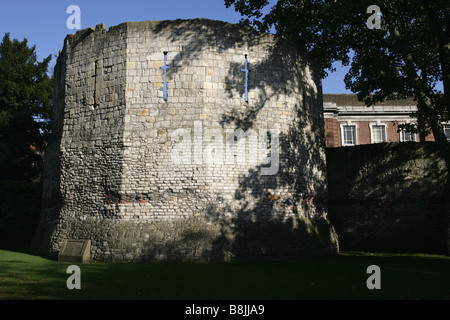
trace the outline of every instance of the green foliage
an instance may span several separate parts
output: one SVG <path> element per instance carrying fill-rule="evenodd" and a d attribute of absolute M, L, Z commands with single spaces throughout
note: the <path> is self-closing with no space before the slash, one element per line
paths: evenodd
<path fill-rule="evenodd" d="M 20 181 L 8 180 L 0 180 L 0 239 L 29 239 L 34 232 L 39 221 L 41 205 L 42 187 L 40 183 L 34 183 L 24 180 Z"/>
<path fill-rule="evenodd" d="M 39 175 L 41 158 L 38 153 L 43 151 L 46 139 L 48 135 L 51 111 L 52 81 L 46 73 L 51 56 L 47 57 L 43 62 L 37 62 L 35 47 L 28 48 L 26 39 L 21 42 L 17 40 L 12 41 L 7 33 L 0 45 L 0 179 L 30 179 Z M 29 147 L 34 146 L 34 150 Z"/>
<path fill-rule="evenodd" d="M 17 40 L 11 40 L 7 32 L 0 44 L 0 238 L 18 239 L 29 238 L 34 232 L 39 216 L 42 188 L 41 184 L 43 153 L 45 145 L 50 129 L 51 101 L 53 90 L 52 81 L 47 74 L 48 66 L 51 56 L 47 57 L 42 62 L 38 62 L 34 46 L 29 48 L 26 39 L 21 42 Z"/>
<path fill-rule="evenodd" d="M 437 117 L 441 120 L 449 120 L 450 103 L 445 103 L 445 95 L 435 89 L 437 82 L 442 81 L 447 96 L 450 88 L 450 31 L 448 27 L 450 19 L 450 3 L 446 1 L 419 1 L 415 0 L 403 1 L 380 0 L 376 2 L 381 11 L 381 29 L 371 29 L 366 25 L 372 13 L 367 13 L 367 8 L 374 2 L 366 0 L 358 1 L 344 0 L 340 1 L 324 0 L 279 0 L 265 16 L 261 11 L 268 5 L 268 1 L 256 0 L 224 0 L 227 7 L 232 6 L 245 17 L 242 22 L 253 25 L 262 31 L 267 31 L 274 26 L 277 35 L 296 44 L 300 50 L 309 54 L 325 77 L 335 61 L 352 66 L 345 78 L 347 88 L 357 93 L 359 98 L 369 105 L 388 99 L 400 99 L 408 97 L 415 97 L 419 103 L 419 118 L 422 130 L 426 128 L 431 117 Z M 435 135 L 439 133 L 441 128 L 437 128 Z"/>

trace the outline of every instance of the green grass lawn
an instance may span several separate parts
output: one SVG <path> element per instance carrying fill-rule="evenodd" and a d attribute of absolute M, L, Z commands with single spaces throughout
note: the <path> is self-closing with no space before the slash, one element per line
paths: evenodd
<path fill-rule="evenodd" d="M 248 300 L 335 299 L 450 299 L 450 257 L 413 254 L 409 255 L 350 253 L 342 253 L 337 256 L 325 258 L 309 258 L 284 261 L 267 261 L 220 263 L 123 263 L 119 264 L 101 263 L 79 264 L 81 271 L 81 290 L 68 290 L 65 282 L 70 275 L 66 273 L 69 263 L 61 263 L 22 253 L 0 250 L 0 299 L 148 299 L 157 300 L 181 299 L 206 300 L 215 299 Z M 369 265 L 378 265 L 381 270 L 381 289 L 368 290 L 366 280 L 370 276 L 366 271 Z"/>

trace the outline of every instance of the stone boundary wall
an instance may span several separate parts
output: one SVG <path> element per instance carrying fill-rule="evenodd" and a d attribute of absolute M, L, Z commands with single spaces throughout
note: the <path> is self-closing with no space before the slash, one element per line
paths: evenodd
<path fill-rule="evenodd" d="M 395 143 L 364 145 L 352 147 L 331 148 L 327 149 L 327 161 L 329 188 L 329 217 L 339 236 L 340 250 L 356 250 L 380 252 L 415 252 L 434 253 L 439 201 L 445 182 L 445 163 L 439 155 L 433 142 L 419 143 Z"/>

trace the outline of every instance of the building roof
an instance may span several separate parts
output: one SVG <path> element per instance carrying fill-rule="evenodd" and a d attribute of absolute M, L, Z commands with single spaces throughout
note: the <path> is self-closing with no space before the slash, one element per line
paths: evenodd
<path fill-rule="evenodd" d="M 324 118 L 340 118 L 342 121 L 348 117 L 368 118 L 366 117 L 374 118 L 386 117 L 399 120 L 408 119 L 417 112 L 417 104 L 413 99 L 395 100 L 390 100 L 375 104 L 369 107 L 366 106 L 363 102 L 359 101 L 355 94 L 323 94 L 323 102 Z"/>
<path fill-rule="evenodd" d="M 365 106 L 364 102 L 359 101 L 356 94 L 323 94 L 323 103 L 333 103 L 339 106 Z M 375 106 L 409 106 L 413 105 L 415 106 L 418 104 L 411 98 L 406 99 L 398 100 L 389 100 L 379 103 L 375 104 Z"/>

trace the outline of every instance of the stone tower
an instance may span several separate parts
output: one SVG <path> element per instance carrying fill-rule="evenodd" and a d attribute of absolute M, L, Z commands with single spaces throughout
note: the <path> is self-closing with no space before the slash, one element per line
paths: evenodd
<path fill-rule="evenodd" d="M 91 239 L 91 258 L 102 261 L 197 260 L 224 260 L 263 257 L 289 257 L 308 254 L 329 254 L 337 251 L 337 242 L 333 229 L 328 223 L 326 201 L 327 196 L 321 85 L 311 66 L 290 45 L 281 43 L 271 34 L 260 34 L 249 28 L 217 21 L 193 20 L 130 22 L 106 29 L 103 24 L 67 36 L 55 68 L 53 134 L 45 154 L 44 189 L 41 220 L 32 244 L 34 252 L 49 257 L 55 257 L 65 239 Z"/>

